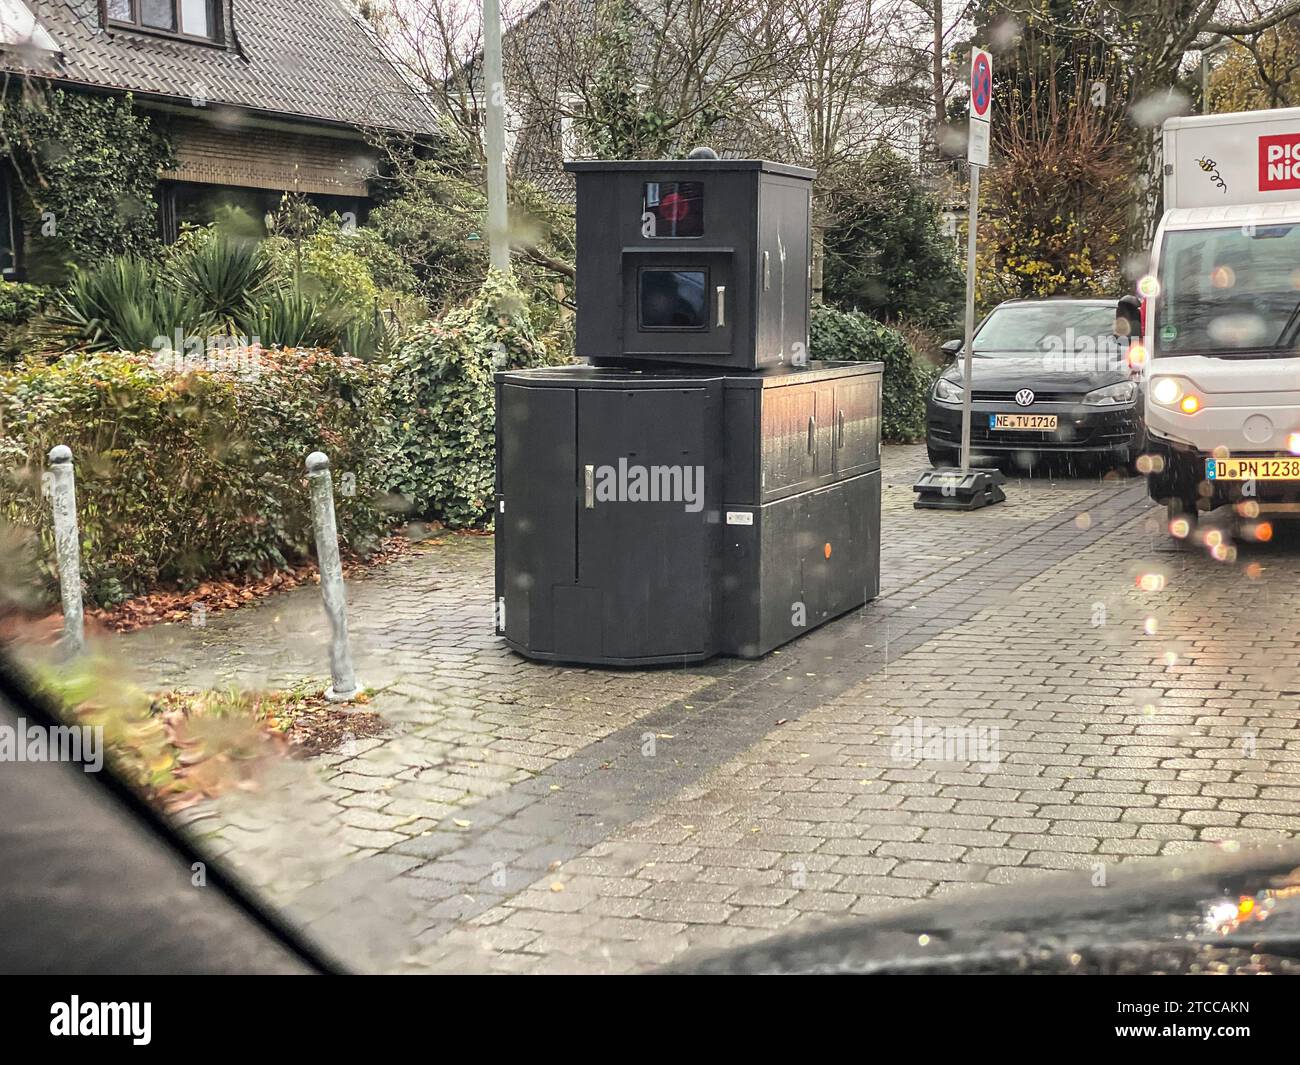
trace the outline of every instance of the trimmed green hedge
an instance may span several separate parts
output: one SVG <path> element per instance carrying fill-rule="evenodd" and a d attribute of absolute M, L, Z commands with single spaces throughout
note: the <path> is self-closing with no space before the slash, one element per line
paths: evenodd
<path fill-rule="evenodd" d="M 900 333 L 859 311 L 845 311 L 823 304 L 814 307 L 810 319 L 810 355 L 813 359 L 839 361 L 883 361 L 882 438 L 891 442 L 911 442 L 923 437 L 925 429 L 925 397 L 934 380 L 935 370 L 921 362 Z"/>
<path fill-rule="evenodd" d="M 313 541 L 303 460 L 316 448 L 329 453 L 335 474 L 340 539 L 362 553 L 375 544 L 385 522 L 377 506 L 376 446 L 382 420 L 377 403 L 383 369 L 319 350 L 249 350 L 217 353 L 204 368 L 162 367 L 146 354 L 78 353 L 53 363 L 27 361 L 0 378 L 0 518 L 26 533 L 47 593 L 54 589 L 54 555 L 49 503 L 40 494 L 49 448 L 64 443 L 72 449 L 76 466 L 83 576 L 89 602 L 105 606 L 161 585 L 190 585 L 206 577 L 260 572 L 307 558 Z"/>

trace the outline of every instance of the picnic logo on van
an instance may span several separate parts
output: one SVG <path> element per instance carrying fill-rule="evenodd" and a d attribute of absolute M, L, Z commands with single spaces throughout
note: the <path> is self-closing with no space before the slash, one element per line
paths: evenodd
<path fill-rule="evenodd" d="M 1300 133 L 1259 137 L 1259 190 L 1266 191 L 1300 189 Z"/>

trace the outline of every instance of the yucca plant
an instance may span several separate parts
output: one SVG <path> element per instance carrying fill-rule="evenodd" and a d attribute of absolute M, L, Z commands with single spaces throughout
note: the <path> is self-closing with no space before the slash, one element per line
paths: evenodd
<path fill-rule="evenodd" d="M 208 239 L 192 244 L 177 258 L 172 268 L 176 282 L 213 321 L 223 326 L 231 325 L 248 312 L 268 283 L 271 267 L 268 257 L 258 242 L 217 232 Z"/>
<path fill-rule="evenodd" d="M 347 317 L 325 303 L 311 298 L 294 285 L 281 285 L 264 290 L 255 302 L 236 316 L 235 323 L 240 334 L 257 338 L 264 346 L 335 348 L 349 324 Z"/>
<path fill-rule="evenodd" d="M 209 321 L 188 292 L 161 281 L 155 267 L 147 261 L 131 256 L 119 256 L 86 270 L 77 270 L 46 316 L 46 330 L 52 334 L 64 334 L 73 346 L 89 350 L 114 350 L 141 351 L 153 348 L 159 336 L 171 338 L 177 329 L 187 332 L 206 329 Z"/>

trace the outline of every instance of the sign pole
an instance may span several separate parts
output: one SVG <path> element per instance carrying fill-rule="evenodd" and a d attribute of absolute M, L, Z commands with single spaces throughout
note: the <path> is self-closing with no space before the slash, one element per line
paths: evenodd
<path fill-rule="evenodd" d="M 979 190 L 981 169 L 989 164 L 991 109 L 993 92 L 992 75 L 992 55 L 986 50 L 976 47 L 971 52 L 968 138 L 969 194 L 964 347 L 964 372 L 962 410 L 961 467 L 963 473 L 970 471 L 970 445 L 972 412 L 973 342 L 975 322 L 975 296 Z"/>
<path fill-rule="evenodd" d="M 979 188 L 981 167 L 974 163 L 970 163 L 970 197 L 968 215 L 968 227 L 964 332 L 964 373 L 962 407 L 961 466 L 963 473 L 970 470 L 971 423 L 972 419 L 972 355 L 975 319 L 975 287 Z"/>
<path fill-rule="evenodd" d="M 975 297 L 979 194 L 981 170 L 989 164 L 992 93 L 992 55 L 985 49 L 973 48 L 971 54 L 967 156 L 969 167 L 969 193 L 961 416 L 960 469 L 944 468 L 924 472 L 912 489 L 919 494 L 914 507 L 928 509 L 970 510 L 1006 501 L 1001 487 L 1006 478 L 996 469 L 971 469 L 971 436 L 973 412 L 973 346 L 975 330 Z"/>

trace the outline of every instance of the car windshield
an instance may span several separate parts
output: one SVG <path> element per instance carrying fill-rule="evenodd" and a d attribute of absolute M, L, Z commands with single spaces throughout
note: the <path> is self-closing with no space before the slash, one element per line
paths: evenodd
<path fill-rule="evenodd" d="M 1054 300 L 1000 305 L 990 314 L 975 337 L 974 352 L 987 356 L 1075 352 L 1084 348 L 1092 351 L 1118 348 L 1120 341 L 1115 335 L 1115 309 L 1113 304 Z"/>
<path fill-rule="evenodd" d="M 1300 411 L 1234 406 L 1205 372 L 1149 385 L 1114 328 L 1136 241 L 1127 224 L 1139 202 L 1131 83 L 1174 85 L 1184 65 L 1130 79 L 1099 68 L 1031 116 L 1046 28 L 1014 33 L 1006 10 L 1050 8 L 1060 55 L 1099 55 L 1096 35 L 1070 36 L 1092 4 L 634 3 L 522 0 L 494 27 L 497 0 L 0 0 L 0 419 L 0 973 L 257 971 L 255 952 L 221 954 L 220 922 L 261 911 L 349 971 L 637 974 L 846 922 L 894 922 L 876 944 L 946 968 L 952 943 L 928 914 L 944 900 L 964 908 L 962 944 L 975 944 L 1021 912 L 1001 889 L 1056 900 L 1080 919 L 1032 929 L 1102 968 L 1112 942 L 1092 919 L 1135 863 L 1291 840 L 1300 824 L 1300 502 Z M 1173 234 L 1166 248 L 1171 346 L 1281 335 L 1300 292 L 1297 228 Z M 242 987 L 241 1020 L 378 1039 L 408 1015 L 386 1003 L 306 1011 Z M 966 94 L 956 47 L 995 25 L 999 55 L 972 70 L 973 152 L 990 128 L 991 167 L 958 165 L 950 128 Z M 198 1041 L 230 1019 L 189 988 L 168 1027 Z M 966 366 L 946 356 L 964 321 L 968 239 L 983 319 Z M 1265 911 L 1215 907 L 1212 932 L 1275 933 Z M 60 52 L 14 46 L 13 11 L 30 8 Z M 114 835 L 84 811 L 87 794 L 131 823 Z M 919 69 L 942 73 L 933 105 L 912 106 Z M 921 994 L 927 1029 L 942 1027 L 946 999 Z M 1300 181 L 1300 149 L 1278 145 L 1284 179 Z M 1084 1026 L 1045 1009 L 1067 1042 Z"/>
<path fill-rule="evenodd" d="M 1294 315 L 1300 305 L 1300 225 L 1262 226 L 1249 225 L 1167 232 L 1160 256 L 1160 292 L 1156 304 L 1154 327 L 1156 355 L 1231 354 L 1235 351 L 1291 354 L 1296 348 Z"/>

